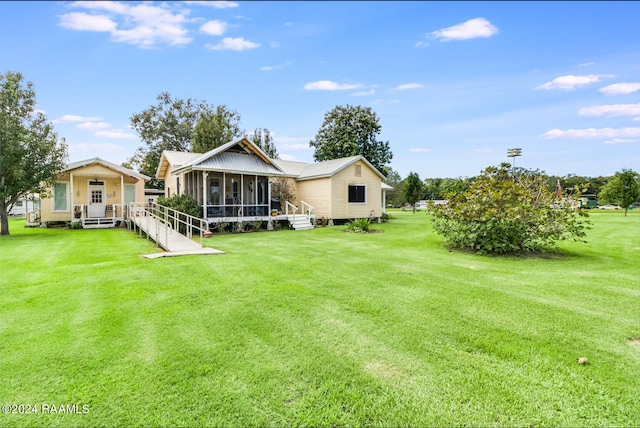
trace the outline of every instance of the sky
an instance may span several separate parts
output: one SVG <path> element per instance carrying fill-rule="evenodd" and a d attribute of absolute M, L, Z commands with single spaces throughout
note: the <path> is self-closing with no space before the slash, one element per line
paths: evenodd
<path fill-rule="evenodd" d="M 369 107 L 377 114 L 382 129 L 378 139 L 389 142 L 393 156 L 390 167 L 404 177 L 415 171 L 421 178 L 477 176 L 484 168 L 513 160 L 506 155 L 509 148 L 522 148 L 522 156 L 515 158 L 516 166 L 542 170 L 551 175 L 609 176 L 624 168 L 640 169 L 640 2 L 248 2 L 240 1 L 106 2 L 19 2 L 0 2 L 0 73 L 19 72 L 35 86 L 38 110 L 43 112 L 69 147 L 70 162 L 97 157 L 119 164 L 127 160 L 143 142 L 130 126 L 130 117 L 156 104 L 161 91 L 175 98 L 200 100 L 215 105 L 223 104 L 240 114 L 242 129 L 266 128 L 271 132 L 281 159 L 313 163 L 313 151 L 309 144 L 323 123 L 324 115 L 335 107 L 347 105 Z"/>

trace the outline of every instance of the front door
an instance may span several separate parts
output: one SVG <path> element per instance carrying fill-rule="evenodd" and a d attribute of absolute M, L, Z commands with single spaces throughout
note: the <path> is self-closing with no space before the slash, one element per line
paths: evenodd
<path fill-rule="evenodd" d="M 88 192 L 89 199 L 88 204 L 88 211 L 87 216 L 91 218 L 101 218 L 105 217 L 105 202 L 104 193 L 105 189 L 104 182 L 98 181 L 89 181 Z"/>

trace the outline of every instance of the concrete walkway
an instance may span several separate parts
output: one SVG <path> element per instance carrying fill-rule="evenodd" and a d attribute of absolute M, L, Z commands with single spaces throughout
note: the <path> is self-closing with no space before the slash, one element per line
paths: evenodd
<path fill-rule="evenodd" d="M 161 247 L 167 252 L 150 254 L 143 256 L 146 258 L 155 258 L 186 255 L 211 254 L 224 254 L 224 252 L 216 249 L 201 246 L 199 243 L 178 232 L 178 231 L 166 226 L 162 221 L 158 221 L 154 216 L 149 215 L 147 216 L 134 216 L 133 220 L 136 226 L 143 231 Z"/>

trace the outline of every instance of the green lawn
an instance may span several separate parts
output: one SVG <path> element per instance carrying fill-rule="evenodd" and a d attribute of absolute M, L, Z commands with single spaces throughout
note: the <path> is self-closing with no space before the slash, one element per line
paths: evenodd
<path fill-rule="evenodd" d="M 0 414 L 0 426 L 439 426 L 640 426 L 640 344 L 640 316 L 640 213 L 633 211 L 626 219 L 622 213 L 594 213 L 587 244 L 563 242 L 554 256 L 493 258 L 447 251 L 424 213 L 395 213 L 392 221 L 375 227 L 383 233 L 363 235 L 342 232 L 342 226 L 312 230 L 216 235 L 205 244 L 226 251 L 225 255 L 175 257 L 147 260 L 140 255 L 156 251 L 154 244 L 124 229 L 98 230 L 24 229 L 20 220 L 11 220 L 11 236 L 0 238 L 0 404 L 37 404 L 39 414 Z M 87 404 L 88 414 L 43 414 L 41 404 Z M 576 357 L 588 357 L 588 365 L 577 365 Z"/>

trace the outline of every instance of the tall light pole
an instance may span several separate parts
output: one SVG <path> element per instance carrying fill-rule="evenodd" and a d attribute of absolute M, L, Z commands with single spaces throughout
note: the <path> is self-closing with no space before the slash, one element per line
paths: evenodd
<path fill-rule="evenodd" d="M 511 148 L 513 149 L 508 149 L 507 155 L 513 159 L 512 166 L 512 171 L 514 171 L 515 167 L 515 158 L 521 156 L 522 154 L 522 149 L 520 148 Z"/>

